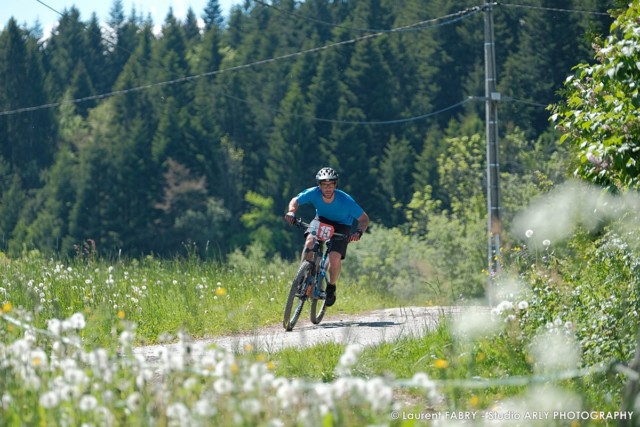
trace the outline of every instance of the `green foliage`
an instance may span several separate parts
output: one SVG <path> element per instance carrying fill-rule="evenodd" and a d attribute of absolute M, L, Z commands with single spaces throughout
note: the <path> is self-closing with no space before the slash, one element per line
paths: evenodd
<path fill-rule="evenodd" d="M 243 214 L 240 219 L 243 224 L 249 231 L 250 240 L 263 248 L 266 253 L 273 253 L 276 248 L 282 247 L 281 243 L 286 237 L 282 219 L 273 213 L 273 199 L 261 195 L 252 191 L 245 193 L 245 201 L 251 206 L 251 210 Z"/>
<path fill-rule="evenodd" d="M 381 226 L 371 227 L 360 242 L 349 245 L 348 254 L 343 265 L 344 275 L 359 286 L 372 289 L 382 294 L 392 294 L 399 302 L 422 301 L 429 304 L 446 304 L 452 302 L 451 285 L 447 280 L 440 283 L 441 278 L 437 263 L 432 259 L 433 249 L 417 239 L 403 234 L 397 229 L 388 229 Z"/>
<path fill-rule="evenodd" d="M 581 64 L 576 67 L 575 72 L 565 83 L 564 101 L 554 106 L 552 119 L 563 134 L 562 139 L 573 146 L 577 157 L 577 174 L 596 184 L 619 189 L 640 189 L 640 171 L 638 137 L 640 130 L 639 94 L 637 84 L 640 74 L 637 64 L 640 59 L 638 20 L 640 13 L 640 3 L 632 1 L 626 11 L 620 14 L 611 28 L 611 34 L 595 47 L 597 64 Z"/>
<path fill-rule="evenodd" d="M 611 223 L 596 240 L 581 230 L 572 236 L 565 248 L 552 242 L 536 250 L 536 245 L 512 248 L 506 258 L 510 260 L 508 274 L 517 275 L 520 284 L 514 292 L 528 301 L 528 308 L 519 320 L 524 334 L 529 337 L 549 331 L 562 333 L 575 338 L 579 350 L 581 366 L 606 366 L 615 361 L 630 361 L 633 357 L 637 343 L 638 313 L 640 309 L 638 270 L 640 263 L 637 231 L 629 226 L 629 217 Z M 621 383 L 620 378 L 600 384 L 589 382 L 584 384 L 584 392 L 591 395 L 616 394 L 620 392 Z M 634 212 L 631 217 L 638 218 Z"/>

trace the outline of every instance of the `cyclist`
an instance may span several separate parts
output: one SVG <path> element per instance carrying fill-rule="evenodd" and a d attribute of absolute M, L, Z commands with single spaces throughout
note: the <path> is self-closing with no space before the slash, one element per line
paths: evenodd
<path fill-rule="evenodd" d="M 369 225 L 369 217 L 356 201 L 348 193 L 337 189 L 338 175 L 335 170 L 329 167 L 324 167 L 317 172 L 316 177 L 317 186 L 302 191 L 289 202 L 288 209 L 285 215 L 284 219 L 292 225 L 295 221 L 295 212 L 300 205 L 312 204 L 316 210 L 316 219 L 324 223 L 332 225 L 337 233 L 350 235 L 349 239 L 336 239 L 330 240 L 328 262 L 329 281 L 326 291 L 326 306 L 332 306 L 336 300 L 336 285 L 340 275 L 341 267 L 341 260 L 346 257 L 347 243 L 360 240 Z M 315 242 L 315 237 L 307 229 L 305 245 L 302 254 L 303 259 L 312 260 L 311 252 Z M 351 235 L 351 228 L 357 220 L 357 231 Z"/>

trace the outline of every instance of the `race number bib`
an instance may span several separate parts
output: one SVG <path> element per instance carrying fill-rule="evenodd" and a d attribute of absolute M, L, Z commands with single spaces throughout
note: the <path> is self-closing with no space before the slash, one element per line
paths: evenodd
<path fill-rule="evenodd" d="M 323 241 L 331 239 L 334 233 L 334 228 L 332 225 L 323 223 L 317 220 L 313 220 L 310 225 L 309 229 L 312 235 L 316 236 L 319 240 Z"/>

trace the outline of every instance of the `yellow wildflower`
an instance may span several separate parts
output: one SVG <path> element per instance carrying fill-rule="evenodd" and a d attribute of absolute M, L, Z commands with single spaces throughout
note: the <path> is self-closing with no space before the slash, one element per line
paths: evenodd
<path fill-rule="evenodd" d="M 2 311 L 3 313 L 7 313 L 11 311 L 12 307 L 12 304 L 9 302 L 5 302 L 2 306 Z"/>
<path fill-rule="evenodd" d="M 445 369 L 449 366 L 449 362 L 447 360 L 441 359 L 437 359 L 436 361 L 435 359 L 434 366 L 437 368 L 441 369 Z"/>
<path fill-rule="evenodd" d="M 475 408 L 478 406 L 479 402 L 479 398 L 475 395 L 471 396 L 471 397 L 469 402 L 471 407 Z"/>

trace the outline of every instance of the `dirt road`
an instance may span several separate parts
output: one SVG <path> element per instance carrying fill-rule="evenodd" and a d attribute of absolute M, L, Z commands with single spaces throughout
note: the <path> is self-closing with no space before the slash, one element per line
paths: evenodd
<path fill-rule="evenodd" d="M 405 307 L 386 309 L 355 315 L 337 314 L 329 312 L 323 321 L 318 325 L 314 325 L 302 317 L 292 332 L 286 332 L 280 324 L 258 329 L 252 332 L 239 335 L 219 337 L 195 341 L 193 345 L 206 347 L 214 344 L 218 347 L 236 351 L 242 351 L 249 347 L 255 351 L 276 352 L 284 348 L 291 347 L 301 348 L 328 342 L 346 344 L 353 343 L 367 346 L 389 341 L 405 336 L 422 336 L 428 331 L 434 329 L 443 315 L 459 315 L 470 310 L 484 310 L 484 307 Z M 135 349 L 136 353 L 142 355 L 149 361 L 153 361 L 162 349 L 171 351 L 171 347 L 179 344 L 168 344 L 139 347 Z"/>

